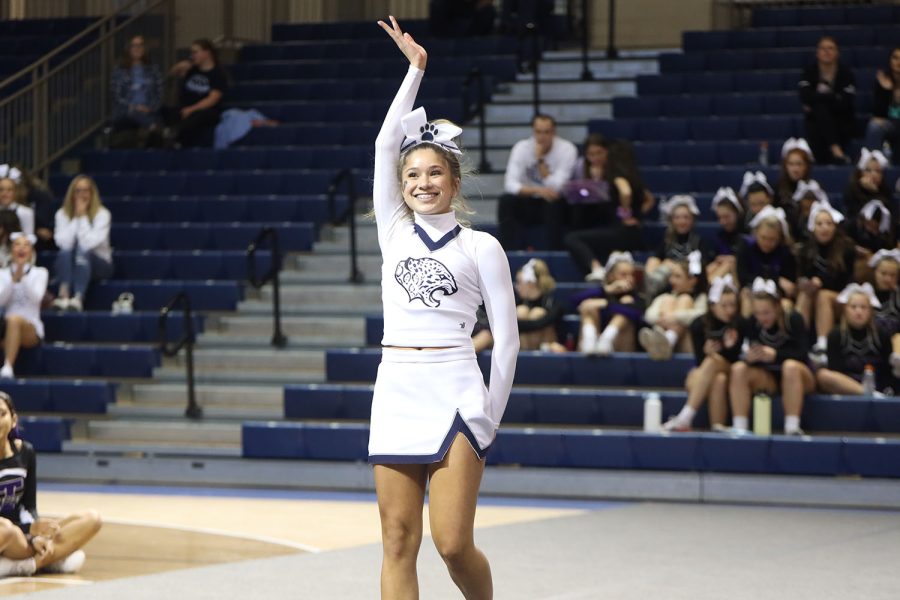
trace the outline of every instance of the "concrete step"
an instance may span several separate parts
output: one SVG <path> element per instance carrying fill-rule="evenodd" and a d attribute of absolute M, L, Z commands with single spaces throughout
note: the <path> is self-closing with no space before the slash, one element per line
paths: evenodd
<path fill-rule="evenodd" d="M 338 252 L 333 254 L 313 255 L 297 261 L 300 270 L 284 272 L 281 280 L 282 284 L 297 284 L 313 282 L 320 283 L 332 282 L 339 283 L 349 281 L 350 269 L 349 246 L 345 244 L 341 253 L 340 246 L 334 245 Z M 357 268 L 363 275 L 366 282 L 380 282 L 380 277 L 382 261 L 381 255 L 372 253 L 378 251 L 377 245 L 375 248 L 358 248 Z"/>
<path fill-rule="evenodd" d="M 321 284 L 306 283 L 302 284 L 289 284 L 281 287 L 281 301 L 284 308 L 297 305 L 308 306 L 318 305 L 325 306 L 330 306 L 338 312 L 356 310 L 374 305 L 381 306 L 381 294 L 380 285 L 376 283 L 357 284 L 352 286 L 337 283 Z M 257 300 L 270 303 L 272 299 L 272 289 L 270 285 L 256 291 L 257 297 L 252 298 L 248 297 L 248 301 Z M 244 313 L 242 307 L 247 301 L 243 301 L 239 306 L 239 312 Z M 268 310 L 271 312 L 271 303 Z"/>
<path fill-rule="evenodd" d="M 657 58 L 631 58 L 612 60 L 606 60 L 595 56 L 588 61 L 588 68 L 595 79 L 624 79 L 631 78 L 644 74 L 659 74 L 659 67 Z M 544 55 L 539 67 L 539 75 L 542 80 L 572 80 L 581 79 L 583 71 L 583 66 L 580 53 L 555 53 L 551 52 Z M 518 81 L 531 81 L 532 77 L 530 73 L 517 75 Z"/>
<path fill-rule="evenodd" d="M 277 385 L 282 386 L 294 383 L 313 383 L 322 382 L 325 378 L 325 370 L 313 370 L 275 371 L 224 369 L 195 369 L 195 384 L 202 385 Z M 185 369 L 176 367 L 162 367 L 154 370 L 154 380 L 168 384 L 178 382 L 183 386 L 186 379 Z"/>
<path fill-rule="evenodd" d="M 222 421 L 234 421 L 240 423 L 246 420 L 257 420 L 264 419 L 275 420 L 284 418 L 283 403 L 271 405 L 256 405 L 239 407 L 227 406 L 205 405 L 201 404 L 204 418 L 210 418 Z M 186 405 L 182 404 L 154 404 L 150 405 L 121 403 L 109 407 L 109 415 L 118 419 L 176 419 L 184 417 Z"/>
<path fill-rule="evenodd" d="M 256 407 L 277 406 L 283 404 L 283 386 L 199 385 L 194 387 L 197 402 L 205 408 L 220 407 L 247 407 L 252 409 Z M 160 405 L 186 405 L 187 393 L 185 384 L 156 384 L 139 384 L 131 387 L 129 396 L 132 404 L 145 406 Z"/>
<path fill-rule="evenodd" d="M 195 347 L 193 355 L 194 367 L 199 370 L 205 369 L 210 370 L 248 369 L 264 371 L 309 371 L 324 370 L 324 352 L 317 350 L 273 349 L 275 348 L 253 349 L 240 348 L 236 349 Z M 164 359 L 164 367 L 185 367 L 185 353 L 180 353 L 176 357 Z"/>
<path fill-rule="evenodd" d="M 132 455 L 161 456 L 181 456 L 197 458 L 215 457 L 228 458 L 238 458 L 242 456 L 241 443 L 216 444 L 204 443 L 172 443 L 168 444 L 147 442 L 136 442 L 132 443 L 115 441 L 91 440 L 71 440 L 64 441 L 62 446 L 63 454 L 67 456 L 81 454 L 100 456 L 121 454 Z"/>
<path fill-rule="evenodd" d="M 595 101 L 600 100 L 611 100 L 615 97 L 624 96 L 634 96 L 636 92 L 636 84 L 633 80 L 585 81 L 575 79 L 566 81 L 541 81 L 539 88 L 539 101 L 570 101 L 577 102 L 581 100 Z M 531 81 L 518 81 L 504 85 L 501 93 L 494 94 L 498 103 L 507 100 L 531 101 L 533 94 L 533 86 Z"/>
<path fill-rule="evenodd" d="M 363 338 L 365 333 L 365 320 L 360 318 L 334 317 L 291 317 L 281 319 L 281 326 L 284 334 L 297 341 L 317 339 L 322 336 L 326 336 L 338 342 Z M 221 318 L 212 331 L 209 325 L 201 338 L 201 344 L 205 345 L 208 339 L 261 338 L 271 340 L 272 318 L 237 315 L 229 315 Z M 376 269 L 376 277 L 380 271 Z"/>
<path fill-rule="evenodd" d="M 541 99 L 541 112 L 550 115 L 556 119 L 558 123 L 567 124 L 580 124 L 583 128 L 590 119 L 612 118 L 612 104 L 608 101 L 589 101 L 586 97 L 584 102 L 545 102 Z M 526 102 L 517 97 L 497 94 L 491 104 L 485 106 L 486 121 L 489 125 L 512 124 L 520 125 L 530 123 L 534 112 L 530 94 Z M 476 117 L 467 128 L 476 130 L 480 119 Z M 477 145 L 467 147 L 467 151 L 471 154 L 472 149 L 477 147 Z M 488 145 L 492 144 L 491 137 L 486 135 Z"/>
<path fill-rule="evenodd" d="M 89 441 L 99 441 L 137 442 L 193 444 L 241 444 L 241 425 L 237 423 L 190 421 L 183 419 L 149 420 L 119 420 L 91 421 L 87 423 Z"/>

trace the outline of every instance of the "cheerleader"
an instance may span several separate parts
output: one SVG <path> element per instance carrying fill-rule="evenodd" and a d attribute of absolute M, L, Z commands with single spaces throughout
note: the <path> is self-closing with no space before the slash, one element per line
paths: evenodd
<path fill-rule="evenodd" d="M 694 250 L 686 261 L 677 261 L 672 266 L 669 281 L 671 292 L 658 295 L 645 312 L 644 321 L 652 326 L 640 330 L 638 339 L 652 360 L 668 360 L 679 345 L 693 320 L 707 310 L 707 302 L 704 290 L 705 284 L 700 250 Z"/>
<path fill-rule="evenodd" d="M 808 354 L 807 330 L 801 316 L 795 311 L 786 313 L 779 299 L 778 285 L 773 281 L 758 278 L 752 284 L 752 314 L 746 325 L 745 337 L 749 345 L 744 357 L 732 365 L 729 386 L 734 430 L 738 433 L 746 433 L 748 429 L 751 398 L 754 393 L 761 392 L 772 394 L 780 390 L 785 413 L 784 428 L 785 434 L 802 434 L 800 423 L 804 394 L 812 392 L 815 388 L 815 378 L 805 362 Z"/>
<path fill-rule="evenodd" d="M 742 286 L 741 297 L 742 316 L 748 317 L 750 313 L 751 283 L 758 278 L 776 281 L 787 309 L 791 308 L 791 298 L 795 295 L 796 289 L 797 266 L 795 258 L 791 250 L 792 242 L 787 221 L 783 209 L 770 207 L 765 207 L 751 222 L 753 236 L 739 249 L 737 260 L 738 283 Z"/>
<path fill-rule="evenodd" d="M 889 167 L 889 161 L 880 150 L 870 150 L 863 148 L 858 162 L 845 189 L 843 199 L 845 212 L 848 218 L 854 218 L 868 201 L 875 198 L 886 204 L 890 204 L 891 195 L 890 190 L 884 176 L 884 170 Z"/>
<path fill-rule="evenodd" d="M 779 177 L 776 183 L 775 206 L 782 206 L 790 204 L 797 187 L 801 181 L 807 181 L 811 179 L 814 160 L 812 152 L 806 140 L 802 138 L 795 138 L 791 137 L 783 144 L 781 152 L 782 161 Z"/>
<path fill-rule="evenodd" d="M 3 163 L 0 167 L 0 210 L 9 210 L 16 214 L 19 220 L 22 231 L 28 234 L 34 234 L 35 217 L 33 209 L 22 204 L 25 190 L 20 184 L 22 176 L 21 170 Z"/>
<path fill-rule="evenodd" d="M 740 198 L 743 199 L 743 205 L 746 206 L 745 224 L 749 225 L 749 222 L 766 206 L 774 204 L 774 191 L 769 183 L 765 174 L 760 171 L 753 172 L 748 170 L 743 177 L 742 184 L 738 193 Z"/>
<path fill-rule="evenodd" d="M 881 306 L 877 310 L 875 318 L 878 329 L 890 333 L 893 351 L 890 360 L 894 377 L 900 378 L 900 290 L 898 286 L 900 282 L 900 249 L 895 248 L 890 250 L 880 250 L 870 259 L 869 266 L 873 270 L 874 292 Z"/>
<path fill-rule="evenodd" d="M 709 281 L 730 274 L 736 278 L 736 256 L 744 241 L 745 230 L 744 221 L 744 208 L 733 189 L 729 187 L 720 187 L 713 198 L 712 203 L 712 209 L 716 215 L 720 228 L 716 233 L 713 247 L 715 256 L 706 267 L 706 274 Z"/>
<path fill-rule="evenodd" d="M 664 238 L 655 255 L 648 258 L 644 268 L 646 296 L 649 302 L 665 289 L 672 266 L 676 261 L 685 261 L 693 251 L 700 250 L 703 262 L 708 262 L 711 252 L 707 242 L 694 231 L 695 220 L 700 212 L 693 197 L 687 194 L 674 196 L 660 205 L 660 212 L 667 217 L 668 225 Z"/>
<path fill-rule="evenodd" d="M 716 279 L 712 282 L 708 296 L 709 309 L 705 314 L 698 317 L 691 323 L 690 329 L 696 366 L 688 374 L 685 385 L 688 396 L 686 404 L 677 415 L 663 424 L 664 431 L 690 431 L 693 419 L 705 400 L 709 398 L 709 419 L 713 430 L 721 431 L 726 429 L 728 381 L 731 365 L 738 360 L 741 350 L 743 324 L 738 311 L 738 289 L 730 274 Z"/>
<path fill-rule="evenodd" d="M 410 62 L 410 67 L 390 107 L 376 141 L 373 198 L 379 243 L 383 258 L 382 285 L 384 316 L 383 352 L 372 403 L 369 448 L 382 527 L 383 551 L 381 594 L 383 598 L 418 597 L 416 561 L 422 535 L 422 511 L 427 483 L 429 487 L 431 532 L 436 547 L 464 597 L 489 598 L 493 594 L 490 567 L 484 554 L 474 546 L 473 531 L 476 502 L 487 450 L 495 438 L 511 389 L 519 343 L 512 280 L 506 255 L 494 237 L 460 225 L 454 213 L 461 187 L 460 151 L 454 140 L 462 131 L 450 122 L 428 122 L 422 108 L 411 111 L 426 65 L 427 53 L 391 16 L 389 24 L 378 22 Z M 490 388 L 486 388 L 470 339 L 478 307 L 483 300 L 495 342 L 491 357 Z"/>
<path fill-rule="evenodd" d="M 855 219 L 850 219 L 846 231 L 856 244 L 856 258 L 854 273 L 854 280 L 861 281 L 869 279 L 870 275 L 868 264 L 874 254 L 881 250 L 889 250 L 896 247 L 896 234 L 894 227 L 892 213 L 882 201 L 876 198 L 865 203 Z"/>
<path fill-rule="evenodd" d="M 609 257 L 605 266 L 605 280 L 603 288 L 578 297 L 576 301 L 581 320 L 579 350 L 588 355 L 609 356 L 613 351 L 630 352 L 635 350 L 636 327 L 642 322 L 643 312 L 643 305 L 639 297 L 635 292 L 635 265 L 632 255 L 628 252 L 613 252 Z M 602 323 L 607 324 L 598 336 Z"/>
<path fill-rule="evenodd" d="M 827 203 L 815 202 L 812 207 L 807 226 L 812 235 L 803 245 L 800 251 L 797 308 L 809 328 L 814 315 L 814 327 L 817 338 L 810 357 L 815 364 L 823 364 L 829 333 L 834 325 L 834 304 L 839 292 L 851 282 L 855 255 L 855 245 L 838 226 L 843 220 L 843 215 Z"/>
<path fill-rule="evenodd" d="M 6 330 L 4 336 L 5 361 L 0 371 L 0 378 L 7 379 L 15 377 L 14 365 L 21 348 L 32 348 L 39 345 L 44 336 L 44 329 L 40 314 L 41 304 L 48 284 L 48 272 L 46 268 L 35 266 L 35 257 L 33 246 L 36 241 L 35 236 L 17 232 L 10 235 L 12 242 L 12 258 L 8 268 L 0 270 L 0 307 L 4 307 Z"/>
<path fill-rule="evenodd" d="M 871 365 L 874 369 L 877 390 L 893 392 L 891 373 L 891 337 L 889 332 L 876 327 L 873 308 L 882 308 L 870 283 L 858 284 L 853 283 L 844 288 L 837 298 L 837 302 L 843 306 L 843 313 L 840 324 L 829 333 L 828 344 L 827 368 L 820 368 L 815 375 L 820 391 L 825 393 L 863 395 L 862 379 L 866 365 Z M 884 395 L 876 392 L 878 396 Z"/>
<path fill-rule="evenodd" d="M 544 261 L 539 259 L 531 259 L 517 272 L 515 289 L 520 301 L 516 307 L 521 350 L 536 350 L 540 348 L 549 348 L 558 351 L 566 349 L 557 343 L 557 328 L 563 316 L 563 309 L 553 293 L 556 287 L 556 283 Z"/>

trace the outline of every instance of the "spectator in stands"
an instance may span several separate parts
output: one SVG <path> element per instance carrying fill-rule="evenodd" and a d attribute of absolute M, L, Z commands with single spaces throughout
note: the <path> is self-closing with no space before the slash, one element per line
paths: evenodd
<path fill-rule="evenodd" d="M 780 174 L 776 183 L 773 204 L 776 208 L 783 208 L 792 204 L 794 195 L 800 182 L 807 181 L 812 178 L 813 155 L 805 138 L 792 138 L 785 141 L 782 147 L 781 154 L 782 158 Z"/>
<path fill-rule="evenodd" d="M 893 390 L 894 385 L 891 369 L 892 342 L 890 333 L 876 326 L 875 309 L 882 307 L 870 283 L 859 284 L 853 283 L 845 287 L 837 297 L 837 302 L 844 308 L 840 323 L 832 329 L 828 336 L 827 368 L 819 368 L 816 373 L 816 379 L 821 391 L 826 393 L 859 395 L 863 393 L 862 379 L 866 365 L 871 365 L 874 370 L 876 382 L 876 395 L 881 397 L 884 390 Z"/>
<path fill-rule="evenodd" d="M 581 321 L 579 351 L 589 355 L 609 356 L 613 351 L 630 352 L 636 349 L 636 329 L 642 321 L 644 305 L 636 292 L 635 274 L 636 268 L 632 255 L 628 252 L 613 252 L 609 257 L 604 268 L 606 276 L 601 288 L 579 295 L 576 300 Z"/>
<path fill-rule="evenodd" d="M 715 256 L 706 267 L 707 280 L 711 281 L 729 274 L 736 279 L 737 275 L 737 268 L 736 257 L 743 244 L 746 231 L 744 223 L 744 207 L 731 187 L 720 187 L 714 196 L 712 202 L 712 210 L 716 215 L 720 228 L 716 233 L 713 250 Z M 749 192 L 750 197 L 759 196 L 757 192 Z"/>
<path fill-rule="evenodd" d="M 848 219 L 847 233 L 856 244 L 856 257 L 853 280 L 864 281 L 869 279 L 870 273 L 868 263 L 875 254 L 881 250 L 891 250 L 897 246 L 896 224 L 892 213 L 880 199 L 874 199 L 867 202 L 858 213 L 855 219 Z"/>
<path fill-rule="evenodd" d="M 790 307 L 791 300 L 796 294 L 797 264 L 791 248 L 793 244 L 783 209 L 768 206 L 759 212 L 751 222 L 752 236 L 739 251 L 737 258 L 738 283 L 741 287 L 741 309 L 744 317 L 749 317 L 751 310 L 752 283 L 758 278 L 775 281 L 780 290 L 780 295 L 787 311 Z"/>
<path fill-rule="evenodd" d="M 510 154 L 504 181 L 504 195 L 500 198 L 498 208 L 499 236 L 501 243 L 506 250 L 523 249 L 521 230 L 522 225 L 545 225 L 550 249 L 561 249 L 563 230 L 567 216 L 567 205 L 562 196 L 562 190 L 571 173 L 577 159 L 577 149 L 573 143 L 557 136 L 555 120 L 551 116 L 539 114 L 532 119 L 532 137 L 518 142 L 514 145 Z"/>
<path fill-rule="evenodd" d="M 0 513 L 0 577 L 30 575 L 38 572 L 59 574 L 78 572 L 85 561 L 85 554 L 81 549 L 99 530 L 102 524 L 99 516 L 94 510 L 78 513 L 59 520 L 39 517 L 37 511 L 36 455 L 31 443 L 18 438 L 18 418 L 14 404 L 9 394 L 0 391 L 0 480 L 6 492 Z"/>
<path fill-rule="evenodd" d="M 669 278 L 670 291 L 656 297 L 645 312 L 644 319 L 650 326 L 639 330 L 639 341 L 652 360 L 669 360 L 675 350 L 690 351 L 691 340 L 685 334 L 693 321 L 707 310 L 707 301 L 705 291 L 705 279 L 701 250 L 693 250 L 686 260 L 673 261 Z"/>
<path fill-rule="evenodd" d="M 790 212 L 786 211 L 786 216 L 794 242 L 800 244 L 808 240 L 810 233 L 808 226 L 810 213 L 815 203 L 831 205 L 828 197 L 817 181 L 811 179 L 799 182 L 793 197 L 794 203 Z"/>
<path fill-rule="evenodd" d="M 713 430 L 722 431 L 726 429 L 728 409 L 728 383 L 731 365 L 739 359 L 745 326 L 738 311 L 738 289 L 731 274 L 713 279 L 708 296 L 708 311 L 694 320 L 689 327 L 696 366 L 689 372 L 685 384 L 688 395 L 687 402 L 678 414 L 663 424 L 663 431 L 690 431 L 695 415 L 707 398 L 710 424 Z"/>
<path fill-rule="evenodd" d="M 668 225 L 664 238 L 655 255 L 648 258 L 644 269 L 646 298 L 649 302 L 665 289 L 668 283 L 673 264 L 679 261 L 686 261 L 691 253 L 696 250 L 700 251 L 703 264 L 707 263 L 713 255 L 707 242 L 694 231 L 695 219 L 700 213 L 694 198 L 689 195 L 677 195 L 660 204 L 660 213 L 666 217 Z"/>
<path fill-rule="evenodd" d="M 113 270 L 110 240 L 111 214 L 102 204 L 96 183 L 88 175 L 77 175 L 70 184 L 63 205 L 55 214 L 55 240 L 59 250 L 55 264 L 55 276 L 59 283 L 59 292 L 54 304 L 57 309 L 81 311 L 86 293 L 91 281 L 111 277 Z"/>
<path fill-rule="evenodd" d="M 854 218 L 862 207 L 870 200 L 877 199 L 886 204 L 891 204 L 891 193 L 887 182 L 884 176 L 884 170 L 889 166 L 889 162 L 880 150 L 870 150 L 863 148 L 858 162 L 845 189 L 843 198 L 845 215 L 850 219 Z"/>
<path fill-rule="evenodd" d="M 0 378 L 7 379 L 14 377 L 14 366 L 21 348 L 31 348 L 39 345 L 44 336 L 44 330 L 40 315 L 40 309 L 48 282 L 48 273 L 46 269 L 35 265 L 34 236 L 19 232 L 10 234 L 12 242 L 12 255 L 9 267 L 0 271 L 0 306 L 5 308 L 4 320 L 5 324 L 4 343 L 5 361 L 0 371 Z"/>
<path fill-rule="evenodd" d="M 880 303 L 875 318 L 878 329 L 888 332 L 891 336 L 893 350 L 890 360 L 894 377 L 900 378 L 900 286 L 900 249 L 895 248 L 890 250 L 881 250 L 874 255 L 868 264 L 874 271 L 873 277 L 875 294 Z"/>
<path fill-rule="evenodd" d="M 191 59 L 175 63 L 169 73 L 181 79 L 178 111 L 167 111 L 169 123 L 175 125 L 177 130 L 177 142 L 183 147 L 211 146 L 213 141 L 213 131 L 221 116 L 224 96 L 228 86 L 228 78 L 218 59 L 217 51 L 210 40 L 198 39 L 191 44 Z"/>
<path fill-rule="evenodd" d="M 780 390 L 784 409 L 784 432 L 789 435 L 803 433 L 799 427 L 804 395 L 815 390 L 815 378 L 806 364 L 808 349 L 808 333 L 801 316 L 795 311 L 785 312 L 779 297 L 779 287 L 775 281 L 758 278 L 752 284 L 752 315 L 749 319 L 744 335 L 750 344 L 742 359 L 732 365 L 729 386 L 734 431 L 742 434 L 748 432 L 751 397 L 754 393 L 761 392 L 772 394 Z"/>
<path fill-rule="evenodd" d="M 816 61 L 805 70 L 799 83 L 799 92 L 805 118 L 806 137 L 809 141 L 816 160 L 821 163 L 849 164 L 849 160 L 845 153 L 845 148 L 853 135 L 855 125 L 854 120 L 855 78 L 849 67 L 839 61 L 839 53 L 836 41 L 831 36 L 823 36 L 817 46 Z"/>
<path fill-rule="evenodd" d="M 534 350 L 541 349 L 557 351 L 565 351 L 565 347 L 558 343 L 557 330 L 563 316 L 563 308 L 554 295 L 556 284 L 545 261 L 532 258 L 516 273 L 515 286 L 518 302 L 516 307 L 521 350 Z"/>
<path fill-rule="evenodd" d="M 129 40 L 119 64 L 112 74 L 111 81 L 111 89 L 113 101 L 112 114 L 112 126 L 114 135 L 124 132 L 135 134 L 143 132 L 146 139 L 146 132 L 157 128 L 160 122 L 163 88 L 162 77 L 158 67 L 150 62 L 144 37 L 138 34 Z M 138 135 L 132 135 L 127 143 L 110 143 L 114 148 L 138 145 Z"/>
<path fill-rule="evenodd" d="M 489 36 L 493 31 L 497 12 L 493 4 L 493 0 L 429 0 L 429 25 L 433 34 L 440 37 Z"/>
<path fill-rule="evenodd" d="M 747 225 L 757 213 L 766 206 L 776 204 L 775 194 L 765 174 L 760 171 L 745 171 L 741 186 L 738 194 L 746 207 L 746 212 L 744 216 Z"/>
<path fill-rule="evenodd" d="M 47 184 L 24 166 L 19 163 L 13 166 L 20 171 L 21 175 L 19 182 L 22 191 L 23 203 L 34 211 L 34 233 L 37 237 L 36 252 L 56 249 L 53 239 L 53 221 L 56 204 L 52 192 Z"/>
<path fill-rule="evenodd" d="M 797 308 L 808 328 L 814 323 L 816 340 L 809 359 L 818 366 L 825 361 L 829 333 L 835 324 L 834 304 L 838 295 L 852 280 L 855 255 L 855 245 L 839 227 L 844 215 L 826 203 L 816 202 L 811 208 L 808 225 L 811 236 L 803 244 L 799 253 L 799 268 Z"/>
<path fill-rule="evenodd" d="M 564 237 L 564 242 L 576 263 L 585 272 L 587 281 L 603 281 L 605 277 L 603 265 L 613 251 L 635 252 L 644 248 L 640 222 L 644 214 L 652 209 L 653 199 L 644 189 L 630 144 L 624 141 L 607 142 L 598 134 L 590 134 L 585 142 L 585 158 L 577 164 L 571 180 L 566 185 L 564 190 L 570 205 L 572 231 Z"/>
<path fill-rule="evenodd" d="M 900 47 L 894 47 L 891 52 L 885 69 L 877 71 L 874 83 L 872 114 L 867 127 L 865 141 L 866 147 L 874 149 L 884 148 L 886 143 L 891 150 L 894 164 L 900 162 Z"/>
<path fill-rule="evenodd" d="M 0 268 L 7 267 L 12 257 L 12 244 L 11 235 L 17 232 L 21 232 L 21 226 L 18 217 L 14 211 L 8 210 L 0 210 Z"/>
<path fill-rule="evenodd" d="M 23 231 L 29 234 L 34 234 L 34 211 L 23 203 L 24 189 L 20 184 L 22 173 L 18 168 L 0 164 L 0 210 L 6 210 L 14 212 L 18 217 Z"/>

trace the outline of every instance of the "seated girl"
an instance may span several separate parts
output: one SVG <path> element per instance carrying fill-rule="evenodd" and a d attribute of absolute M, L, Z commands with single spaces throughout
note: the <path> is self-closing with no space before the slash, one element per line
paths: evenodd
<path fill-rule="evenodd" d="M 848 235 L 854 240 L 856 247 L 856 259 L 853 278 L 857 281 L 863 281 L 870 278 L 868 263 L 874 254 L 881 250 L 889 250 L 896 247 L 896 234 L 894 230 L 893 215 L 884 203 L 877 198 L 869 201 L 864 205 L 855 218 L 848 219 L 847 230 Z"/>
<path fill-rule="evenodd" d="M 691 252 L 700 250 L 704 263 L 709 261 L 712 254 L 708 244 L 694 230 L 695 219 L 700 213 L 694 198 L 689 195 L 677 195 L 660 204 L 660 213 L 666 216 L 668 227 L 656 254 L 648 259 L 644 269 L 646 298 L 649 302 L 666 288 L 673 264 L 678 261 L 686 261 Z"/>
<path fill-rule="evenodd" d="M 812 235 L 802 246 L 799 258 L 797 309 L 808 328 L 814 317 L 814 327 L 817 338 L 810 358 L 816 365 L 824 362 L 829 332 L 834 326 L 834 303 L 838 293 L 846 287 L 852 279 L 855 251 L 853 243 L 838 226 L 843 220 L 843 215 L 826 203 L 816 202 L 812 206 L 807 226 Z"/>
<path fill-rule="evenodd" d="M 728 381 L 731 365 L 738 360 L 741 350 L 744 326 L 738 310 L 738 289 L 730 274 L 713 280 L 708 296 L 709 311 L 693 320 L 690 329 L 696 366 L 689 372 L 685 385 L 688 396 L 686 403 L 677 416 L 671 418 L 663 426 L 664 431 L 687 431 L 691 429 L 694 416 L 707 398 L 710 424 L 713 430 L 725 430 L 728 410 L 727 405 Z"/>
<path fill-rule="evenodd" d="M 750 307 L 751 285 L 757 278 L 776 280 L 788 310 L 792 305 L 789 299 L 794 297 L 796 290 L 797 267 L 795 258 L 792 252 L 792 242 L 783 210 L 767 206 L 751 221 L 753 235 L 738 251 L 737 261 L 738 283 L 741 287 L 741 309 L 743 317 L 748 317 L 751 311 Z"/>
<path fill-rule="evenodd" d="M 845 287 L 836 300 L 844 307 L 840 325 L 833 328 L 828 337 L 827 368 L 820 368 L 815 375 L 821 391 L 825 393 L 863 395 L 862 379 L 866 365 L 874 367 L 877 390 L 882 391 L 894 388 L 890 362 L 892 348 L 890 334 L 876 325 L 874 309 L 882 307 L 870 283 L 860 285 L 854 283 Z"/>
<path fill-rule="evenodd" d="M 795 311 L 786 313 L 779 298 L 779 288 L 775 281 L 758 278 L 752 284 L 752 314 L 746 325 L 745 337 L 749 346 L 742 359 L 732 364 L 729 385 L 734 431 L 747 434 L 752 395 L 759 392 L 774 394 L 780 390 L 784 409 L 784 432 L 789 435 L 803 433 L 800 427 L 800 417 L 805 393 L 811 393 L 815 388 L 815 379 L 805 361 L 808 353 L 808 332 L 801 316 Z"/>
<path fill-rule="evenodd" d="M 810 231 L 808 227 L 809 216 L 814 203 L 831 204 L 827 195 L 816 180 L 803 181 L 798 185 L 794 195 L 793 212 L 787 215 L 791 233 L 795 242 L 799 244 L 809 238 Z"/>
<path fill-rule="evenodd" d="M 652 326 L 641 329 L 639 333 L 639 341 L 652 360 L 668 360 L 677 347 L 682 343 L 681 351 L 691 351 L 691 340 L 684 335 L 693 321 L 707 310 L 707 304 L 701 254 L 699 250 L 695 250 L 689 256 L 687 261 L 678 261 L 673 263 L 669 279 L 671 291 L 657 296 L 645 312 L 644 321 Z"/>
<path fill-rule="evenodd" d="M 629 352 L 635 349 L 635 333 L 637 324 L 641 322 L 644 307 L 635 291 L 635 265 L 632 255 L 628 252 L 612 252 L 605 266 L 606 279 L 602 288 L 588 295 L 581 295 L 578 310 L 581 320 L 579 350 L 585 354 L 606 356 L 615 351 Z"/>
<path fill-rule="evenodd" d="M 0 304 L 5 310 L 5 319 L 6 329 L 4 337 L 5 362 L 0 370 L 0 378 L 8 379 L 14 377 L 14 365 L 21 348 L 31 348 L 39 345 L 44 336 L 44 328 L 40 316 L 41 303 L 47 288 L 48 278 L 48 270 L 35 265 L 35 254 L 33 248 L 36 238 L 32 235 L 17 232 L 10 235 L 12 242 L 12 257 L 8 268 L 0 270 Z"/>
<path fill-rule="evenodd" d="M 844 206 L 844 211 L 848 218 L 854 218 L 865 204 L 871 199 L 878 199 L 886 204 L 890 204 L 891 198 L 890 190 L 884 176 L 884 171 L 889 165 L 889 161 L 880 150 L 870 151 L 864 147 L 858 162 L 850 177 L 843 196 Z"/>
<path fill-rule="evenodd" d="M 558 351 L 566 350 L 557 343 L 557 329 L 563 315 L 563 310 L 553 293 L 556 287 L 556 283 L 546 263 L 542 260 L 532 258 L 516 274 L 515 290 L 518 297 L 518 302 L 516 307 L 521 350 L 535 350 L 550 347 Z"/>
<path fill-rule="evenodd" d="M 791 204 L 799 183 L 810 180 L 812 176 L 812 167 L 814 160 L 812 152 L 805 139 L 792 137 L 785 141 L 781 151 L 782 160 L 780 174 L 775 186 L 776 192 L 773 204 L 777 207 L 784 207 Z"/>
<path fill-rule="evenodd" d="M 6 392 L 0 392 L 0 479 L 6 492 L 0 511 L 0 577 L 30 575 L 38 571 L 49 573 L 76 573 L 85 562 L 85 555 L 81 548 L 99 531 L 101 524 L 99 515 L 93 510 L 74 514 L 60 520 L 39 518 L 36 509 L 36 454 L 30 443 L 17 438 L 17 414 L 11 397 Z"/>
<path fill-rule="evenodd" d="M 744 242 L 745 229 L 744 224 L 744 209 L 733 189 L 729 187 L 720 187 L 712 201 L 712 208 L 716 215 L 720 228 L 716 233 L 714 244 L 715 257 L 707 266 L 706 271 L 707 279 L 711 281 L 716 278 L 731 274 L 733 278 L 737 276 L 736 271 L 736 256 L 740 247 Z"/>
<path fill-rule="evenodd" d="M 745 224 L 749 224 L 753 217 L 766 206 L 775 204 L 774 195 L 774 191 L 769 183 L 765 174 L 760 171 L 753 172 L 748 170 L 744 175 L 738 194 L 743 201 L 743 206 L 746 206 Z"/>
<path fill-rule="evenodd" d="M 885 331 L 891 335 L 893 349 L 890 360 L 894 377 L 900 378 L 900 288 L 900 249 L 895 248 L 890 250 L 881 250 L 874 255 L 868 264 L 874 271 L 874 292 L 881 305 L 877 310 L 875 317 L 878 328 Z"/>
<path fill-rule="evenodd" d="M 0 165 L 0 210 L 12 211 L 18 218 L 23 232 L 30 234 L 34 233 L 35 217 L 33 209 L 23 204 L 24 198 L 24 190 L 20 183 L 22 175 L 19 169 L 5 165 Z"/>

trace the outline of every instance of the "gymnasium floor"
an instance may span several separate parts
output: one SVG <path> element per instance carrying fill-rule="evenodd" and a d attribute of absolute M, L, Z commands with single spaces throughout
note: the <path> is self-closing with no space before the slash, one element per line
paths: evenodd
<path fill-rule="evenodd" d="M 900 585 L 895 559 L 900 555 L 900 512 L 833 510 L 688 504 L 585 502 L 484 498 L 479 505 L 476 538 L 491 560 L 497 599 L 766 598 L 897 598 Z M 0 580 L 0 595 L 55 599 L 262 598 L 377 599 L 380 558 L 378 515 L 372 494 L 45 485 L 39 495 L 39 507 L 46 516 L 97 507 L 106 519 L 102 532 L 87 546 L 88 561 L 79 576 L 49 576 Z M 422 599 L 460 598 L 428 538 L 424 540 L 419 565 Z"/>

